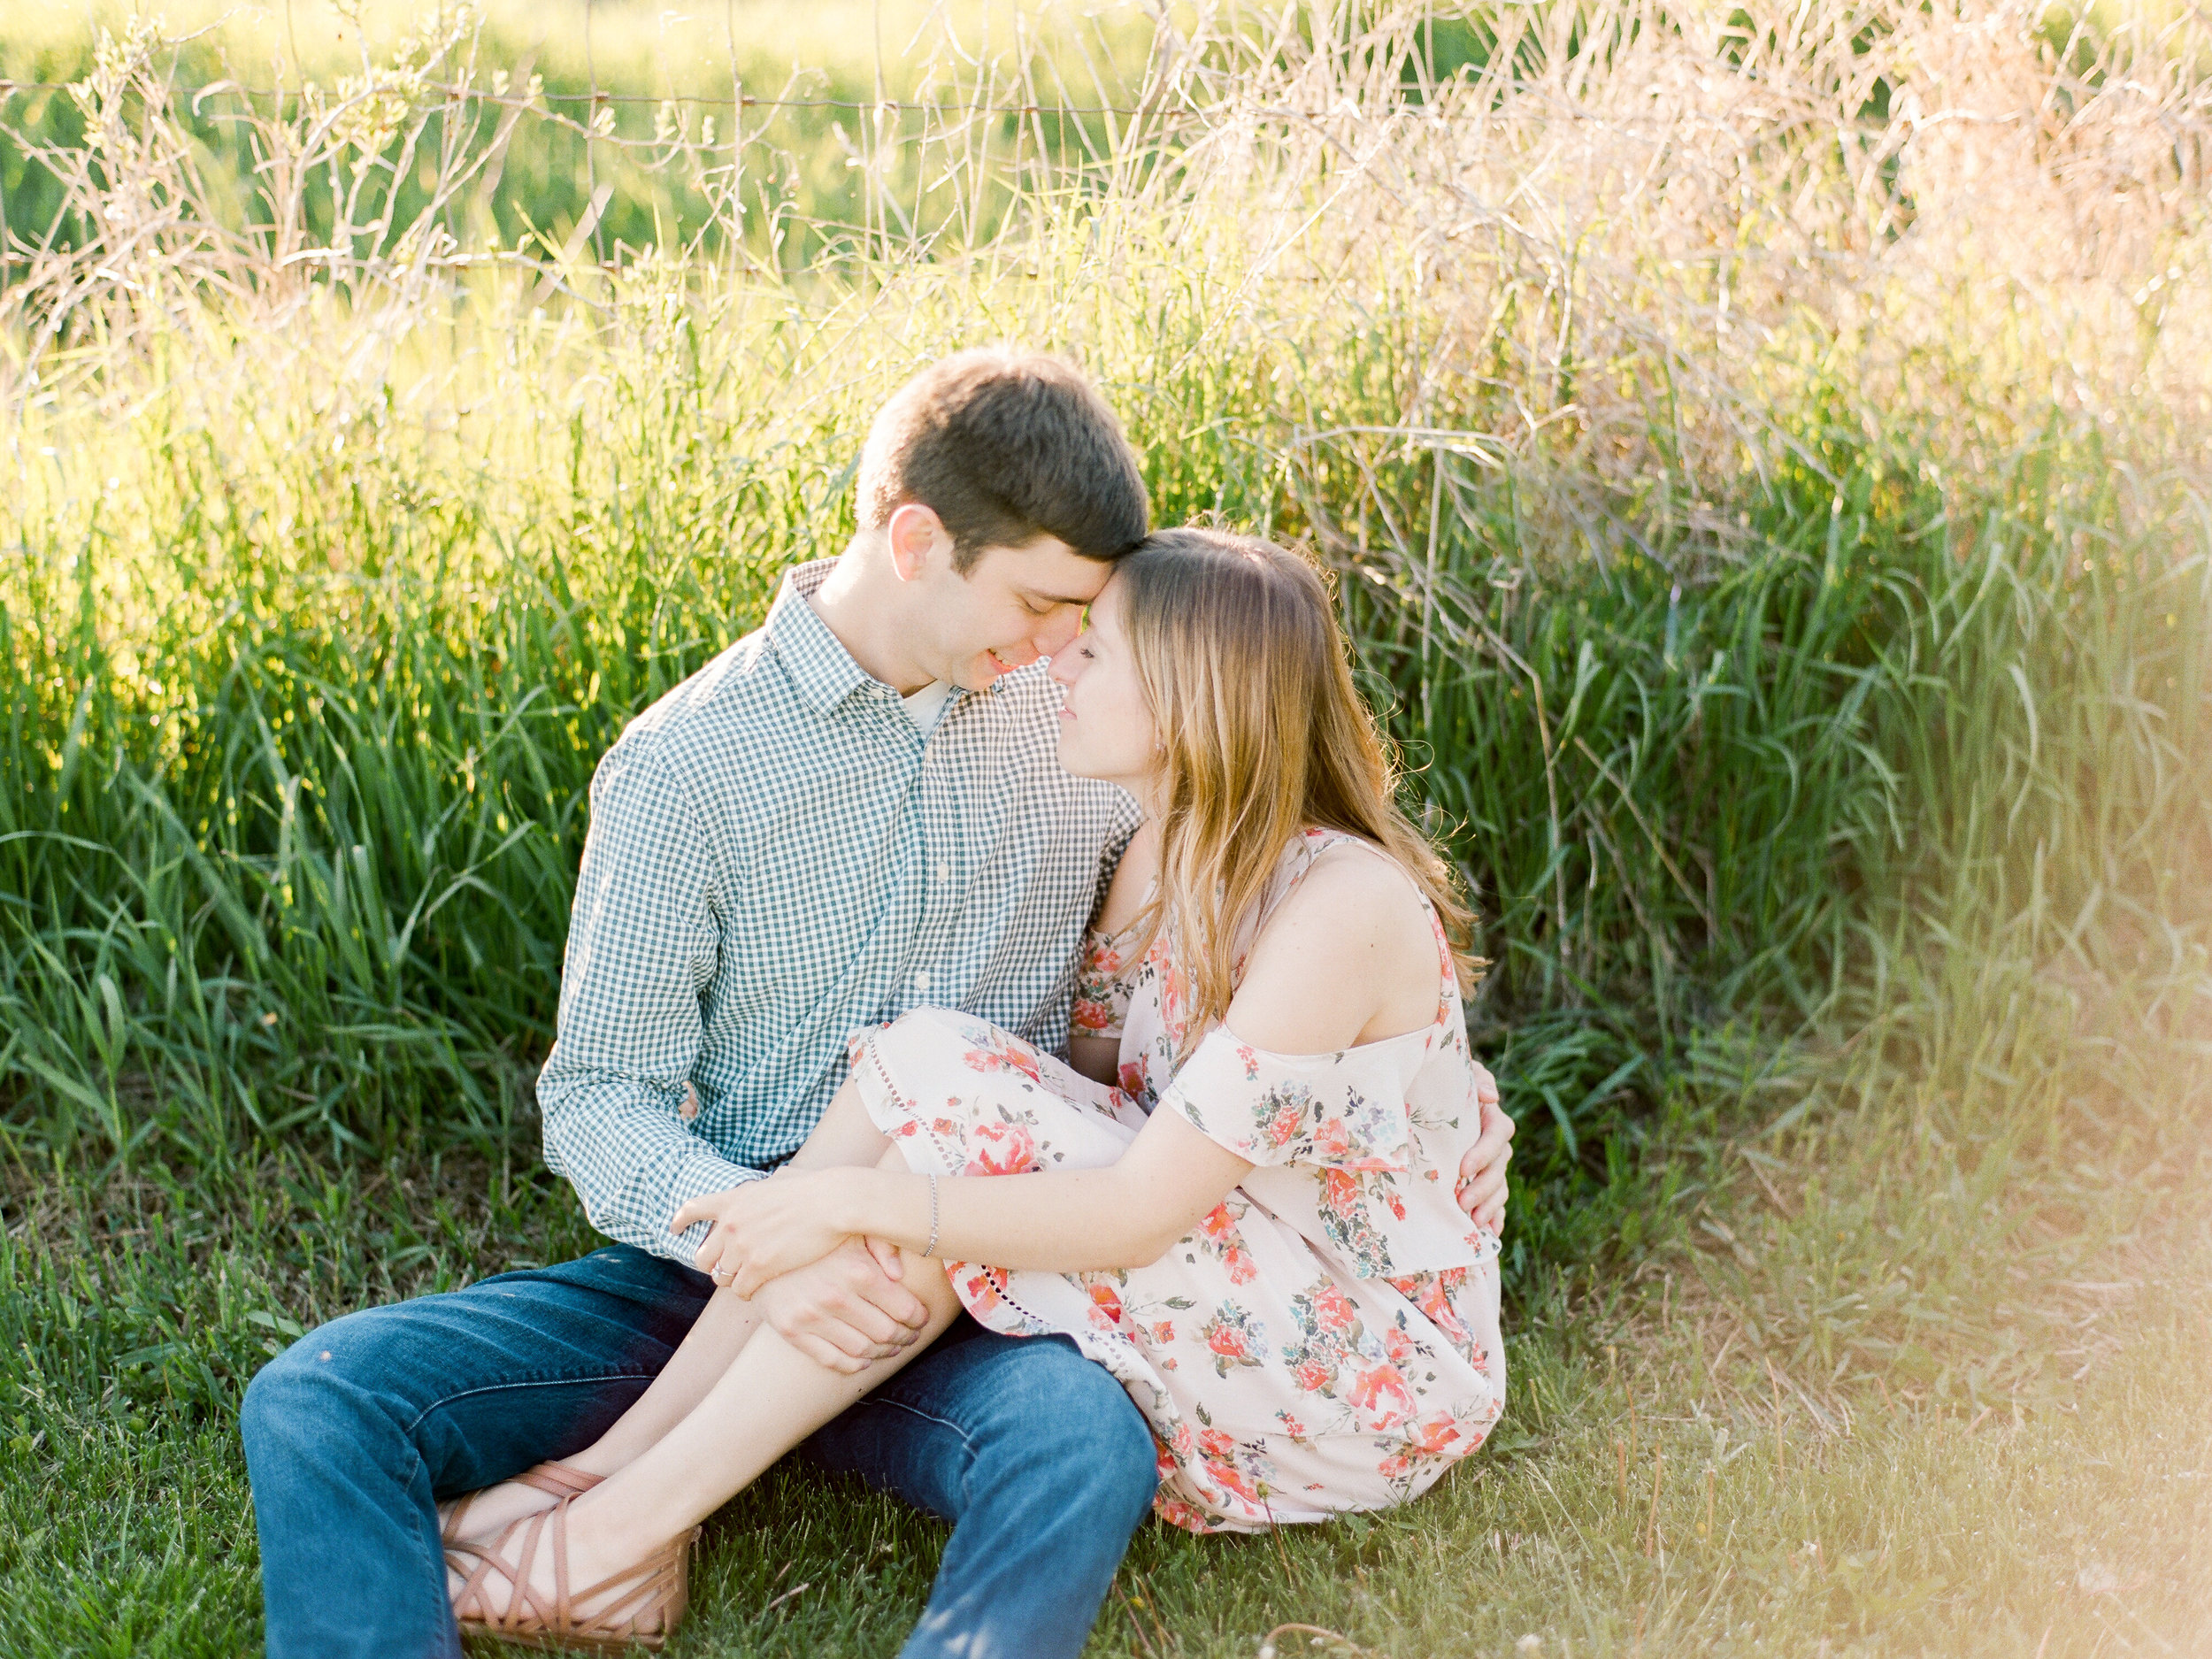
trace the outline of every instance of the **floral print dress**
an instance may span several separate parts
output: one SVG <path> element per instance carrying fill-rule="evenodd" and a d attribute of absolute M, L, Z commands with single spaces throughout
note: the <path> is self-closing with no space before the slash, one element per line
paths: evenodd
<path fill-rule="evenodd" d="M 986 1020 L 928 1008 L 853 1039 L 854 1075 L 871 1114 L 918 1173 L 998 1175 L 1110 1165 L 1155 1110 L 1171 1110 L 1256 1167 L 1197 1229 L 1148 1267 L 1064 1274 L 946 1262 L 953 1286 L 978 1322 L 1009 1335 L 1063 1333 L 1122 1381 L 1154 1430 L 1159 1454 L 1158 1515 L 1191 1531 L 1253 1530 L 1407 1502 L 1483 1441 L 1501 1413 L 1504 1384 L 1495 1238 L 1471 1225 L 1454 1200 L 1458 1162 L 1479 1133 L 1473 1071 L 1450 953 L 1432 910 L 1440 966 L 1436 1019 L 1425 1029 L 1335 1052 L 1292 1056 L 1256 1049 L 1217 1026 L 1175 1068 L 1185 1034 L 1181 977 L 1164 941 L 1125 962 L 1113 938 L 1091 935 L 1077 999 L 1078 1033 L 1120 1037 L 1119 1087 L 1100 1086 Z M 1350 837 L 1315 831 L 1293 842 L 1243 936 L 1248 939 L 1325 849 Z"/>

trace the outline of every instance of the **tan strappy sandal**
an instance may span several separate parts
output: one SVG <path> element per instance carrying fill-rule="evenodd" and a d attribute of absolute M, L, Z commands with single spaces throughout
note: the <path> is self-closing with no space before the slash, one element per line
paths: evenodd
<path fill-rule="evenodd" d="M 566 1517 L 572 1497 L 564 1497 L 552 1509 L 518 1519 L 488 1544 L 457 1543 L 447 1548 L 448 1564 L 466 1578 L 451 1600 L 463 1635 L 491 1635 L 517 1645 L 543 1648 L 615 1651 L 632 1646 L 662 1647 L 687 1606 L 687 1557 L 702 1530 L 695 1526 L 634 1565 L 580 1590 L 568 1584 Z M 530 1585 L 530 1574 L 540 1541 L 549 1535 L 555 1587 L 549 1601 Z M 589 1615 L 579 1617 L 574 1607 L 612 1593 L 613 1600 Z M 495 1607 L 494 1573 L 508 1581 L 503 1606 Z"/>
<path fill-rule="evenodd" d="M 554 1461 L 545 1461 L 511 1478 L 512 1483 L 528 1486 L 557 1500 L 580 1496 L 601 1483 L 605 1477 Z M 469 1493 L 457 1499 L 446 1513 L 442 1532 L 442 1543 L 449 1548 L 462 1541 L 459 1530 L 465 1515 L 481 1491 Z"/>

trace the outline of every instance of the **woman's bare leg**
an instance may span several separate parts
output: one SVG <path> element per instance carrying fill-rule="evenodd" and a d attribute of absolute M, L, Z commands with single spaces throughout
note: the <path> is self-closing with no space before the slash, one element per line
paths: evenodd
<path fill-rule="evenodd" d="M 642 1454 L 690 1414 L 729 1369 L 761 1322 L 757 1308 L 727 1290 L 718 1290 L 661 1373 L 626 1412 L 595 1444 L 562 1461 L 572 1468 L 603 1476 L 611 1476 Z M 837 1094 L 817 1126 L 789 1162 L 794 1169 L 875 1164 L 890 1146 L 861 1104 L 856 1088 L 849 1081 Z M 556 1499 L 530 1486 L 509 1480 L 472 1495 L 457 1536 L 480 1540 L 495 1536 L 513 1520 L 552 1506 Z"/>
<path fill-rule="evenodd" d="M 761 1318 L 755 1306 L 727 1290 L 718 1290 L 671 1361 L 644 1394 L 598 1442 L 566 1462 L 591 1472 L 608 1476 L 641 1454 L 690 1414 L 735 1360 Z M 788 1163 L 795 1169 L 872 1165 L 883 1159 L 890 1142 L 868 1116 L 855 1087 L 849 1081 L 837 1094 L 816 1127 Z"/>
<path fill-rule="evenodd" d="M 591 1472 L 608 1476 L 636 1457 L 690 1414 L 733 1362 L 760 1321 L 759 1310 L 728 1290 L 718 1290 L 666 1367 L 627 1412 L 594 1445 L 566 1462 Z M 890 1143 L 868 1116 L 855 1087 L 849 1081 L 837 1094 L 816 1127 L 788 1163 L 795 1169 L 873 1165 L 882 1159 Z"/>
<path fill-rule="evenodd" d="M 568 1511 L 566 1580 L 571 1586 L 591 1586 L 636 1564 L 708 1517 L 809 1435 L 895 1374 L 953 1320 L 961 1307 L 939 1262 L 902 1253 L 906 1283 L 930 1310 L 930 1319 L 917 1344 L 852 1375 L 833 1371 L 792 1346 L 771 1327 L 757 1325 L 739 1355 L 684 1419 L 597 1486 L 572 1502 Z M 540 1548 L 530 1575 L 541 1598 L 550 1598 L 556 1582 L 550 1549 Z M 492 1589 L 495 1603 L 505 1604 L 507 1592 L 501 1586 Z M 590 1601 L 577 1602 L 580 1617 L 595 1610 Z"/>

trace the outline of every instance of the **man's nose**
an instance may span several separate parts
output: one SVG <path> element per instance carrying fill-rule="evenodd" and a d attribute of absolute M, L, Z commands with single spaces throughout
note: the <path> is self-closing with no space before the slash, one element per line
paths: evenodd
<path fill-rule="evenodd" d="M 1080 632 L 1082 618 L 1079 611 L 1055 625 L 1052 628 L 1035 636 L 1033 641 L 1037 655 L 1057 657 Z"/>

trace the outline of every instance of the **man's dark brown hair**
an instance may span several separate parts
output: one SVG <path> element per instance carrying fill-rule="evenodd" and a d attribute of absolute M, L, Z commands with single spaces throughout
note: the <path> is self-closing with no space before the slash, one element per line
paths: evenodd
<path fill-rule="evenodd" d="M 1055 356 L 993 348 L 963 351 L 926 368 L 901 388 L 877 415 L 863 453 L 857 480 L 857 518 L 863 528 L 881 528 L 901 505 L 912 502 L 933 508 L 955 541 L 955 568 L 965 574 L 987 546 L 1018 547 L 1048 534 L 1086 557 L 1109 561 L 1133 550 L 1147 534 L 1149 511 L 1137 461 L 1112 411 L 1077 368 Z"/>

